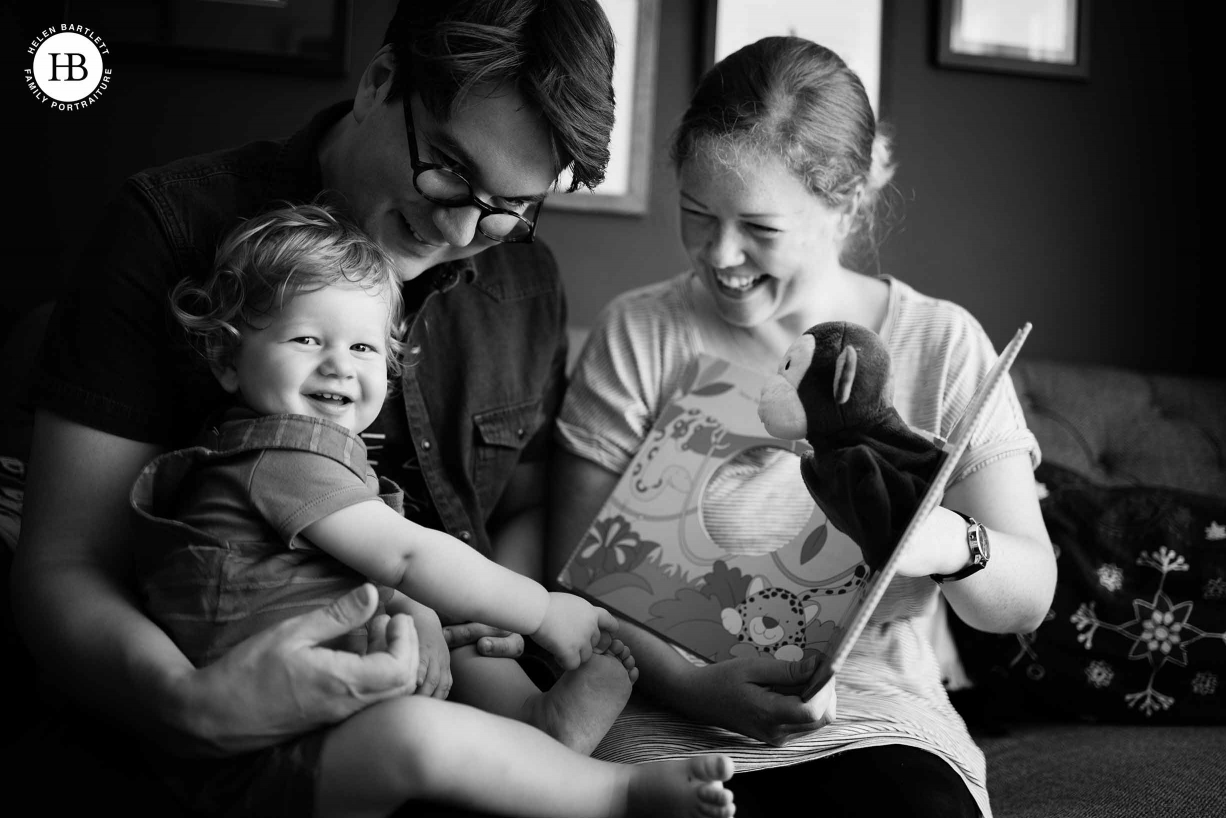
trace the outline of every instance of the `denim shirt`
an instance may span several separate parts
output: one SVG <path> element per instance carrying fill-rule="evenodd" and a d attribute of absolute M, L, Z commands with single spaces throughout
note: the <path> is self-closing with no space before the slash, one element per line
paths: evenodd
<path fill-rule="evenodd" d="M 292 617 L 321 608 L 362 584 L 366 578 L 308 541 L 302 531 L 338 511 L 377 498 L 399 513 L 403 510 L 399 487 L 369 469 L 364 442 L 344 427 L 329 420 L 293 414 L 260 415 L 239 406 L 211 419 L 193 447 L 163 453 L 144 467 L 129 494 L 136 521 L 133 538 L 136 570 L 145 612 L 167 632 L 192 663 L 200 668 L 217 660 L 237 644 Z M 331 648 L 366 654 L 369 623 L 327 643 Z M 377 613 L 384 612 L 393 590 L 381 585 Z"/>
<path fill-rule="evenodd" d="M 187 444 L 206 417 L 228 399 L 199 356 L 191 350 L 169 311 L 167 293 L 183 277 L 201 279 L 209 272 L 217 242 L 239 221 L 282 203 L 311 201 L 323 188 L 317 148 L 326 131 L 353 107 L 347 101 L 324 110 L 290 139 L 257 141 L 229 150 L 184 159 L 131 176 L 108 207 L 51 319 L 32 393 L 35 406 L 104 432 L 173 449 Z M 409 429 L 432 499 L 445 529 L 488 555 L 491 547 L 485 525 L 519 461 L 545 459 L 564 386 L 566 309 L 557 265 L 540 240 L 532 244 L 495 245 L 470 259 L 443 264 L 425 272 L 433 284 L 415 316 L 405 341 L 406 370 L 395 399 L 403 402 Z"/>

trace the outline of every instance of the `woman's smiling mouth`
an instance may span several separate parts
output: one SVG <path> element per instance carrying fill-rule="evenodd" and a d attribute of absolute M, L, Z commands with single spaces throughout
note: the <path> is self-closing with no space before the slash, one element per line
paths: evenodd
<path fill-rule="evenodd" d="M 732 296 L 742 296 L 767 279 L 767 275 L 750 276 L 736 275 L 720 272 L 714 272 L 714 278 L 721 291 Z"/>

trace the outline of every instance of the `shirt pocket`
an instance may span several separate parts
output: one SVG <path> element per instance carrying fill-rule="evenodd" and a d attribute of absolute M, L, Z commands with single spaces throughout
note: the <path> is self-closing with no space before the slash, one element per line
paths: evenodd
<path fill-rule="evenodd" d="M 476 434 L 473 469 L 474 486 L 486 513 L 496 504 L 518 462 L 523 448 L 533 437 L 541 423 L 541 399 L 527 401 L 474 414 L 473 419 Z"/>

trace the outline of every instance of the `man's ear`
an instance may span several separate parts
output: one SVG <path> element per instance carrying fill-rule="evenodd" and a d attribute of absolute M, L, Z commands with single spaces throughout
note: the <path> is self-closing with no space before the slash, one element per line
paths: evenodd
<path fill-rule="evenodd" d="M 376 105 L 385 104 L 397 66 L 391 45 L 385 45 L 375 54 L 367 65 L 360 79 L 355 95 L 353 113 L 356 120 L 362 121 Z"/>

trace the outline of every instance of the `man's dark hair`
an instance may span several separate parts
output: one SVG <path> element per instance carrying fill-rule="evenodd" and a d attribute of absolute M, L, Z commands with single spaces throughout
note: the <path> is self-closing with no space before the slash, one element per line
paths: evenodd
<path fill-rule="evenodd" d="M 552 129 L 555 166 L 559 172 L 570 166 L 572 174 L 571 192 L 582 185 L 591 188 L 602 182 L 609 159 L 608 141 L 614 124 L 614 95 L 612 84 L 615 38 L 598 0 L 403 0 L 387 29 L 383 44 L 392 46 L 398 69 L 393 79 L 388 102 L 416 89 L 428 111 L 441 121 L 447 121 L 474 89 L 511 84 L 545 117 Z"/>

